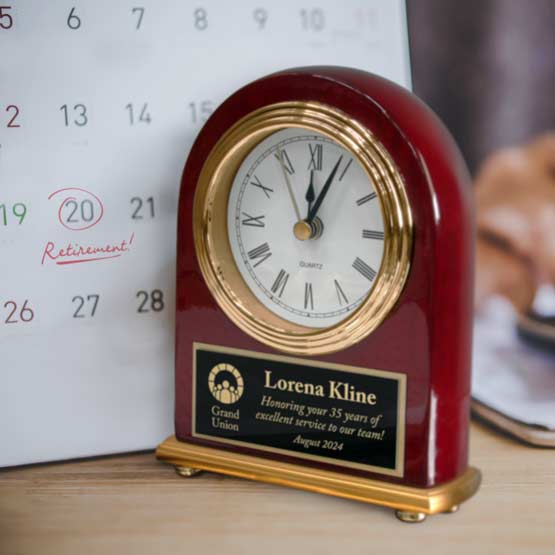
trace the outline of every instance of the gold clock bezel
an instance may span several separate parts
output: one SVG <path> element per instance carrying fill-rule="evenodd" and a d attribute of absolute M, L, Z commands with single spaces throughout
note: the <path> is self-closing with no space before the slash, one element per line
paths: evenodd
<path fill-rule="evenodd" d="M 195 249 L 201 271 L 207 285 L 221 309 L 241 330 L 262 343 L 282 352 L 298 355 L 319 355 L 339 351 L 357 343 L 370 334 L 387 316 L 400 296 L 409 272 L 413 229 L 412 216 L 402 177 L 391 155 L 369 130 L 339 110 L 317 102 L 284 102 L 267 106 L 252 112 L 237 122 L 220 138 L 207 157 L 200 173 L 195 193 L 193 212 L 193 228 Z M 347 149 L 358 161 L 374 184 L 380 204 L 384 225 L 384 253 L 381 265 L 369 294 L 357 309 L 343 320 L 327 328 L 311 328 L 290 322 L 278 316 L 257 299 L 242 277 L 232 254 L 227 227 L 228 202 L 232 184 L 240 165 L 251 150 L 269 135 L 283 129 L 292 127 L 303 128 L 323 134 Z"/>

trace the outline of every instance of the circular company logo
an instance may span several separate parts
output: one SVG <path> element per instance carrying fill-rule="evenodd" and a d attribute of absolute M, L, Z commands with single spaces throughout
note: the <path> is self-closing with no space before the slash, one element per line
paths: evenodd
<path fill-rule="evenodd" d="M 211 393 L 216 400 L 224 404 L 232 404 L 238 401 L 242 395 L 244 390 L 244 381 L 242 375 L 233 365 L 225 363 L 220 363 L 212 368 L 208 376 L 208 386 Z"/>

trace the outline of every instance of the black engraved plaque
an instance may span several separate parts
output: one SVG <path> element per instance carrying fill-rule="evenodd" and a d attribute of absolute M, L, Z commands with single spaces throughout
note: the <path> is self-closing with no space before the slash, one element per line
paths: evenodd
<path fill-rule="evenodd" d="M 406 374 L 325 363 L 303 359 L 271 355 L 195 343 L 193 357 L 193 436 L 227 443 L 396 476 L 403 476 L 404 454 Z"/>

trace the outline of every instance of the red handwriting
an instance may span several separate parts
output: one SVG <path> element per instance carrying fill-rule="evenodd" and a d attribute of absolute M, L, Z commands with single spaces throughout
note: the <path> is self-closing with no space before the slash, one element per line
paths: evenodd
<path fill-rule="evenodd" d="M 45 261 L 52 260 L 58 265 L 65 265 L 97 261 L 116 258 L 129 251 L 133 243 L 134 237 L 134 232 L 128 240 L 123 240 L 119 243 L 100 245 L 85 245 L 74 243 L 70 243 L 64 248 L 57 248 L 54 242 L 48 241 L 44 249 L 41 264 L 44 265 Z"/>

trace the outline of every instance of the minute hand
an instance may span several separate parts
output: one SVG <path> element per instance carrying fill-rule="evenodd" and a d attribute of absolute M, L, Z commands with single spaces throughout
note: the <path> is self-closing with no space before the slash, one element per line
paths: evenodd
<path fill-rule="evenodd" d="M 332 170 L 325 183 L 320 193 L 310 211 L 307 218 L 309 222 L 314 219 L 324 199 L 337 172 L 342 160 L 343 156 L 340 157 Z"/>

